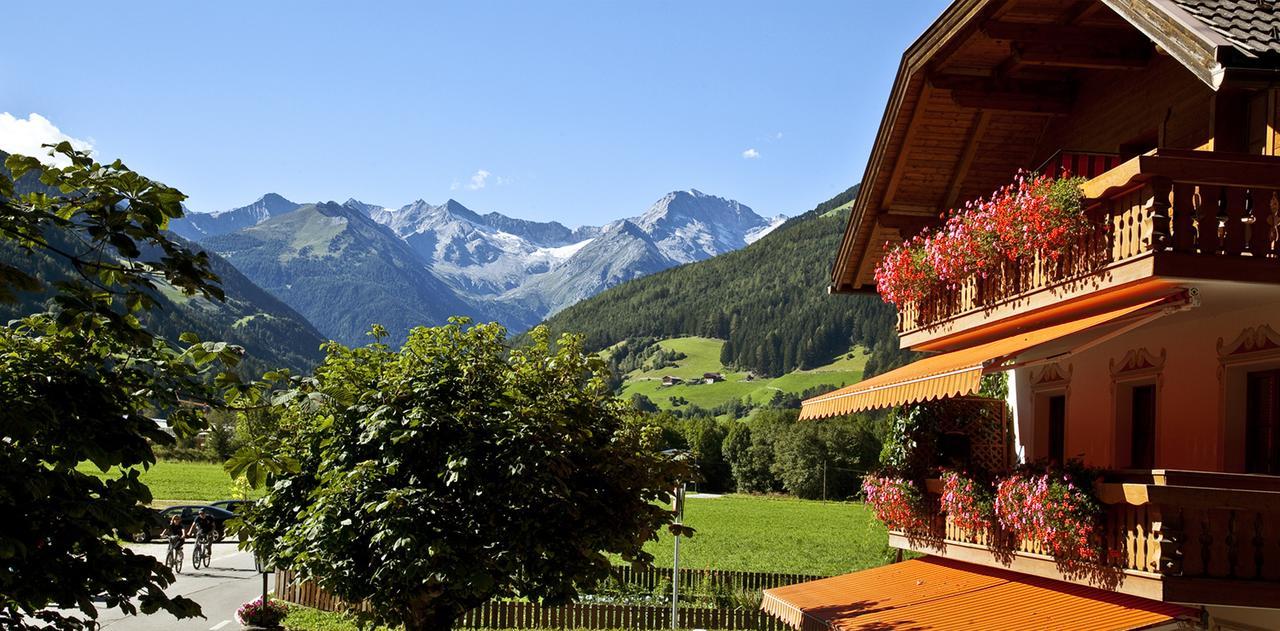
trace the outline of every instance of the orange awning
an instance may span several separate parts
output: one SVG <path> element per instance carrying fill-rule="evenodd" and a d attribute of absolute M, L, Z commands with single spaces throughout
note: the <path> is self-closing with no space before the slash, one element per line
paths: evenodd
<path fill-rule="evenodd" d="M 960 350 L 934 355 L 844 388 L 803 401 L 800 419 L 815 419 L 874 409 L 971 394 L 979 389 L 981 378 L 991 362 L 1014 356 L 1036 347 L 1113 321 L 1166 300 L 1162 298 L 1145 302 L 1093 316 L 1049 326 Z"/>
<path fill-rule="evenodd" d="M 800 631 L 911 629 L 921 631 L 935 629 L 980 629 L 984 631 L 1071 630 L 1087 629 L 1096 631 L 1142 629 L 1183 617 L 1194 618 L 1197 612 L 1184 607 L 1100 589 L 936 557 L 925 557 L 854 573 L 764 591 L 761 609 Z"/>

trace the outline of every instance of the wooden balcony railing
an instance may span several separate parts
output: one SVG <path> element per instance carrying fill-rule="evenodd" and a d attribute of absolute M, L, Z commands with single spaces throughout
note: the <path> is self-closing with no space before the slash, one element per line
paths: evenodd
<path fill-rule="evenodd" d="M 1106 508 L 1102 526 L 1102 560 L 1096 564 L 1066 563 L 1053 559 L 1035 542 L 1016 541 L 1000 533 L 973 533 L 957 527 L 945 514 L 935 511 L 930 533 L 890 533 L 893 546 L 1026 572 L 1167 601 L 1202 604 L 1258 606 L 1280 602 L 1280 477 L 1161 470 L 1153 472 L 1120 472 L 1097 485 L 1097 495 Z M 925 505 L 937 511 L 941 482 L 931 480 Z"/>
<path fill-rule="evenodd" d="M 1198 278 L 1224 278 L 1262 282 L 1280 282 L 1280 239 L 1276 238 L 1280 217 L 1280 157 L 1163 149 L 1131 159 L 1085 183 L 1086 213 L 1095 229 L 1072 244 L 1056 261 L 1032 255 L 1006 263 L 984 278 L 970 277 L 955 287 L 937 286 L 926 298 L 900 308 L 898 330 L 905 337 L 916 333 L 916 343 L 937 333 L 956 334 L 955 320 L 976 313 L 975 326 L 1134 280 L 1133 274 L 1112 274 L 1117 268 L 1141 260 L 1152 266 L 1150 274 Z M 1040 293 L 1052 299 L 1031 300 Z"/>

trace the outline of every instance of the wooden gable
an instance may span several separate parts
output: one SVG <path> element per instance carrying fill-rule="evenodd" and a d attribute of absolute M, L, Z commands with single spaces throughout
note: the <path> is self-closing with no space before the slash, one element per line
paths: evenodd
<path fill-rule="evenodd" d="M 831 290 L 838 292 L 873 290 L 873 271 L 885 248 L 938 221 L 942 213 L 1008 183 L 1019 169 L 1038 170 L 1061 151 L 1132 154 L 1156 147 L 1198 148 L 1211 141 L 1212 98 L 1223 73 L 1214 71 L 1215 47 L 1224 45 L 1224 39 L 1191 17 L 1169 21 L 1163 0 L 958 0 L 905 52 L 833 271 Z"/>

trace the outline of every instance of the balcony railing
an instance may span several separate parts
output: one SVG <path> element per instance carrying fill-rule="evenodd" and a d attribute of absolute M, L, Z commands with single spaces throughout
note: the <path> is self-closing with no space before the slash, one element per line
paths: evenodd
<path fill-rule="evenodd" d="M 899 309 L 898 333 L 916 343 L 965 329 L 956 321 L 974 314 L 973 326 L 1022 313 L 1127 283 L 1146 275 L 1248 280 L 1258 282 L 1280 282 L 1280 244 L 1276 229 L 1280 222 L 1280 157 L 1163 149 L 1129 160 L 1085 183 L 1086 213 L 1095 229 L 1077 240 L 1055 261 L 1032 255 L 1006 263 L 985 278 L 970 277 L 954 288 L 938 286 L 926 297 Z M 1142 273 L 1115 273 L 1119 268 L 1141 261 L 1151 267 Z"/>
<path fill-rule="evenodd" d="M 1097 485 L 1097 495 L 1106 508 L 1103 520 L 1101 561 L 1095 564 L 1065 563 L 1054 559 L 1035 542 L 1017 541 L 1001 533 L 974 533 L 959 528 L 937 509 L 941 483 L 931 479 L 925 501 L 933 516 L 929 532 L 907 534 L 891 531 L 891 546 L 1011 569 L 1167 601 L 1203 604 L 1258 606 L 1280 602 L 1280 477 L 1161 470 L 1149 472 L 1117 472 Z"/>

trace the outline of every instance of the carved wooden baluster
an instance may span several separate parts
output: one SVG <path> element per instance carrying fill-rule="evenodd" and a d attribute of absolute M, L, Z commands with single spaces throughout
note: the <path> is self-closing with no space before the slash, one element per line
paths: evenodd
<path fill-rule="evenodd" d="M 1262 513 L 1256 513 L 1253 515 L 1251 533 L 1252 537 L 1249 543 L 1251 549 L 1252 561 L 1250 571 L 1252 572 L 1246 577 L 1250 578 L 1262 576 L 1265 550 L 1264 527 L 1266 516 Z"/>
<path fill-rule="evenodd" d="M 1205 534 L 1207 540 L 1206 569 L 1209 576 L 1217 578 L 1228 577 L 1232 566 L 1231 561 L 1230 539 L 1231 535 L 1231 513 L 1227 511 L 1214 509 L 1207 512 L 1208 516 L 1208 527 Z"/>
<path fill-rule="evenodd" d="M 1155 517 L 1159 534 L 1158 543 L 1158 555 L 1159 563 L 1156 571 L 1166 575 L 1177 576 L 1183 573 L 1183 549 L 1186 539 L 1184 529 L 1184 520 L 1180 509 L 1161 506 Z"/>
<path fill-rule="evenodd" d="M 1170 195 L 1172 188 L 1172 182 L 1169 178 L 1157 176 L 1148 183 L 1151 188 L 1152 198 L 1144 232 L 1144 242 L 1152 251 L 1161 251 L 1167 249 L 1170 244 Z"/>
<path fill-rule="evenodd" d="M 1234 530 L 1233 534 L 1235 554 L 1232 566 L 1232 577 L 1243 579 L 1251 579 L 1256 577 L 1258 572 L 1258 562 L 1257 545 L 1259 541 L 1258 532 L 1259 522 L 1257 513 L 1247 512 L 1234 512 Z"/>
<path fill-rule="evenodd" d="M 1146 520 L 1146 511 L 1144 506 L 1136 506 L 1132 512 L 1134 521 L 1135 546 L 1131 568 L 1142 570 L 1147 570 L 1147 558 L 1146 554 L 1148 545 L 1149 531 Z"/>
<path fill-rule="evenodd" d="M 1280 255 L 1280 191 L 1271 191 L 1268 197 L 1267 206 L 1270 210 L 1269 214 L 1271 230 L 1269 237 L 1272 244 L 1272 254 Z"/>
<path fill-rule="evenodd" d="M 1199 510 L 1184 510 L 1182 516 L 1184 528 L 1181 547 L 1182 557 L 1182 576 L 1199 576 L 1204 574 L 1205 568 L 1204 564 L 1206 545 L 1204 541 L 1204 530 L 1203 513 Z"/>
<path fill-rule="evenodd" d="M 1245 246 L 1245 228 L 1244 219 L 1246 211 L 1246 189 L 1239 187 L 1226 187 L 1224 199 L 1225 205 L 1225 217 L 1223 250 L 1226 255 L 1236 256 L 1242 253 Z"/>
<path fill-rule="evenodd" d="M 1274 581 L 1280 581 L 1280 513 L 1274 512 L 1267 512 L 1262 515 L 1263 521 L 1261 529 L 1261 536 L 1262 542 L 1260 555 L 1261 561 L 1260 575 L 1263 580 Z"/>
<path fill-rule="evenodd" d="M 1181 252 L 1194 252 L 1196 239 L 1194 198 L 1195 190 L 1194 185 L 1183 183 L 1175 183 L 1173 189 L 1173 233 L 1172 238 L 1174 250 Z"/>
<path fill-rule="evenodd" d="M 1218 215 L 1219 209 L 1218 190 L 1213 187 L 1200 186 L 1199 191 L 1199 198 L 1197 222 L 1197 231 L 1199 251 L 1202 254 L 1210 255 L 1218 253 Z"/>
<path fill-rule="evenodd" d="M 1270 255 L 1271 245 L 1271 234 L 1272 230 L 1270 200 L 1273 193 L 1268 190 L 1250 189 L 1249 207 L 1251 222 L 1249 226 L 1249 252 L 1255 257 L 1266 257 Z"/>

